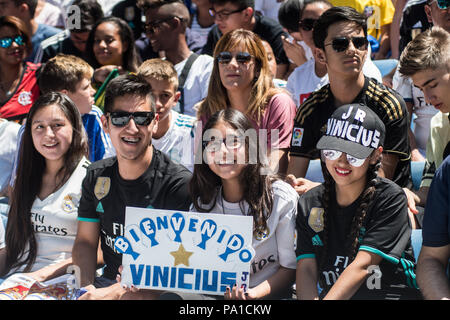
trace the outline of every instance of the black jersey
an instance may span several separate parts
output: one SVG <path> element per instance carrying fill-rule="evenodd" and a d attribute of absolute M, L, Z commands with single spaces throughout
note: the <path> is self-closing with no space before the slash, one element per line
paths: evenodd
<path fill-rule="evenodd" d="M 403 99 L 398 93 L 378 82 L 374 79 L 365 77 L 364 87 L 352 103 L 361 103 L 366 105 L 375 112 L 385 125 L 386 131 L 386 137 L 382 152 L 398 155 L 399 160 L 392 180 L 402 187 L 412 187 L 412 182 L 410 164 L 410 148 L 408 135 L 409 123 L 406 105 Z M 328 84 L 317 91 L 313 92 L 309 98 L 301 105 L 297 111 L 295 119 L 290 149 L 290 155 L 304 157 L 312 159 L 319 158 L 320 154 L 316 147 L 317 142 L 326 131 L 327 121 L 328 119 L 336 109 L 334 97 Z"/>
<path fill-rule="evenodd" d="M 352 299 L 383 299 L 420 298 L 419 292 L 416 288 L 414 257 L 410 239 L 411 228 L 408 216 L 406 196 L 401 188 L 390 180 L 382 178 L 377 178 L 376 189 L 373 200 L 368 210 L 359 234 L 359 250 L 364 250 L 378 255 L 383 258 L 378 267 L 374 266 L 371 271 L 371 278 L 364 282 L 355 294 Z M 353 203 L 346 207 L 338 207 L 334 190 L 326 217 L 327 225 L 326 259 L 318 272 L 319 278 L 324 287 L 321 295 L 324 296 L 334 284 L 347 266 L 352 262 L 349 243 L 350 239 L 352 220 L 360 204 L 361 196 Z M 325 188 L 321 185 L 312 189 L 300 197 L 299 201 L 297 219 L 297 246 L 296 250 L 297 260 L 305 258 L 316 258 L 319 266 L 324 252 L 324 223 L 322 199 Z"/>
<path fill-rule="evenodd" d="M 135 180 L 125 180 L 120 177 L 117 158 L 113 157 L 95 162 L 89 168 L 82 185 L 82 193 L 78 213 L 78 221 L 100 222 L 101 246 L 106 266 L 104 270 L 104 276 L 110 279 L 115 279 L 123 256 L 114 249 L 115 238 L 124 234 L 125 212 L 125 206 L 188 211 L 191 202 L 188 190 L 188 184 L 191 178 L 191 174 L 189 170 L 182 166 L 174 163 L 163 153 L 153 147 L 153 156 L 151 164 L 144 174 Z"/>

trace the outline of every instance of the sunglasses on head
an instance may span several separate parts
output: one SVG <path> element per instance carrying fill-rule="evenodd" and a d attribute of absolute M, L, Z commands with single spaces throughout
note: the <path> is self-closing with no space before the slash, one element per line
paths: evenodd
<path fill-rule="evenodd" d="M 366 37 L 360 36 L 362 37 L 349 37 L 351 38 L 343 37 L 338 37 L 333 39 L 331 43 L 325 44 L 325 46 L 330 45 L 331 45 L 333 49 L 337 52 L 342 52 L 348 49 L 350 42 L 351 41 L 356 49 L 360 50 L 364 50 L 368 48 L 367 47 L 368 41 Z"/>
<path fill-rule="evenodd" d="M 20 35 L 18 35 L 14 37 L 5 37 L 0 39 L 0 47 L 5 48 L 9 48 L 12 44 L 14 42 L 19 46 L 24 44 L 24 40 L 22 36 Z"/>
<path fill-rule="evenodd" d="M 244 64 L 249 63 L 252 57 L 249 52 L 239 52 L 234 55 L 236 56 L 234 56 L 229 52 L 224 51 L 226 52 L 220 52 L 217 57 L 218 62 L 221 64 L 229 64 L 233 58 L 234 57 L 239 64 Z"/>
<path fill-rule="evenodd" d="M 299 27 L 305 31 L 310 31 L 312 30 L 314 25 L 317 20 L 318 19 L 314 19 L 306 18 L 299 21 Z"/>
<path fill-rule="evenodd" d="M 438 8 L 443 10 L 449 8 L 450 1 L 448 0 L 432 0 L 434 1 L 429 1 L 428 5 L 429 4 L 430 6 L 433 2 L 437 2 L 436 3 L 438 7 Z"/>
<path fill-rule="evenodd" d="M 335 150 L 322 150 L 321 153 L 324 158 L 333 161 L 339 159 L 343 153 L 343 152 Z M 352 156 L 348 154 L 346 154 L 347 162 L 354 167 L 359 167 L 363 165 L 366 159 L 367 158 L 361 159 Z"/>
<path fill-rule="evenodd" d="M 114 112 L 109 113 L 110 118 L 113 125 L 117 127 L 122 127 L 127 126 L 132 117 L 136 125 L 144 126 L 148 126 L 152 121 L 155 117 L 155 113 L 151 111 L 149 112 L 135 112 L 131 113 L 129 112 L 120 111 Z"/>

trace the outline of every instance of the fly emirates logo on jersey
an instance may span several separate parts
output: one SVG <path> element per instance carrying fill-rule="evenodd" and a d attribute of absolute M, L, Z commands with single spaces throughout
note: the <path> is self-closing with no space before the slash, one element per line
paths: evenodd
<path fill-rule="evenodd" d="M 324 280 L 328 286 L 331 286 L 335 283 L 342 272 L 348 265 L 349 263 L 349 257 L 347 256 L 336 256 L 335 261 L 333 265 L 334 269 L 332 270 L 327 271 L 323 271 Z"/>

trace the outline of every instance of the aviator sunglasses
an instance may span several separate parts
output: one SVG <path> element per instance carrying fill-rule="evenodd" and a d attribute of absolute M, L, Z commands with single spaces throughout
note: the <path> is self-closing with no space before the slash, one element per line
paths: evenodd
<path fill-rule="evenodd" d="M 349 37 L 351 38 L 343 37 L 338 37 L 333 39 L 331 43 L 325 44 L 325 46 L 330 45 L 331 45 L 333 49 L 337 52 L 342 52 L 348 49 L 349 45 L 350 45 L 350 41 L 352 42 L 355 48 L 359 50 L 368 48 L 367 47 L 368 41 L 366 37 L 360 36 L 362 37 Z"/>
<path fill-rule="evenodd" d="M 149 112 L 136 112 L 130 113 L 132 112 L 117 111 L 119 112 L 113 112 L 109 113 L 110 119 L 111 117 L 111 122 L 114 126 L 119 127 L 123 127 L 127 125 L 130 121 L 132 117 L 136 125 L 144 126 L 148 126 L 155 117 L 155 113 L 151 111 Z"/>
<path fill-rule="evenodd" d="M 24 40 L 22 36 L 20 35 L 18 35 L 14 37 L 5 37 L 0 39 L 0 47 L 5 49 L 10 47 L 14 41 L 19 46 L 24 44 Z"/>
<path fill-rule="evenodd" d="M 335 150 L 322 150 L 321 152 L 323 157 L 329 160 L 333 161 L 339 159 L 343 153 L 343 152 Z M 352 156 L 348 154 L 346 154 L 347 162 L 354 167 L 359 167 L 363 165 L 366 159 L 367 158 L 361 159 Z"/>
<path fill-rule="evenodd" d="M 246 64 L 251 61 L 252 55 L 249 54 L 251 53 L 245 52 L 238 52 L 234 57 L 239 64 Z M 226 52 L 220 52 L 217 57 L 218 62 L 225 65 L 230 63 L 233 58 L 233 56 L 230 52 L 224 51 Z"/>

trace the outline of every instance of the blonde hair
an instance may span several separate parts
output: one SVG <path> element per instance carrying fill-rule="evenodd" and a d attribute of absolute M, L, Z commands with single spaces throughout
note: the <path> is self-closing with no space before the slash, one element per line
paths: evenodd
<path fill-rule="evenodd" d="M 266 51 L 259 37 L 251 31 L 241 29 L 237 29 L 229 32 L 222 36 L 215 47 L 214 54 L 214 62 L 209 85 L 207 97 L 199 104 L 198 117 L 206 116 L 208 118 L 215 113 L 229 107 L 229 102 L 226 88 L 222 84 L 219 72 L 217 57 L 220 52 L 227 51 L 231 51 L 236 47 L 241 46 L 255 58 L 255 78 L 252 85 L 250 98 L 248 104 L 246 115 L 259 122 L 271 97 L 280 92 L 284 92 L 284 90 L 275 88 L 273 82 Z"/>
<path fill-rule="evenodd" d="M 171 62 L 157 58 L 153 59 L 150 59 L 143 62 L 137 70 L 137 74 L 142 76 L 146 78 L 150 78 L 154 79 L 158 81 L 162 81 L 163 80 L 168 82 L 173 85 L 175 93 L 178 89 L 178 75 Z"/>
<path fill-rule="evenodd" d="M 84 78 L 91 79 L 93 75 L 94 70 L 87 62 L 80 58 L 73 55 L 59 54 L 47 61 L 40 74 L 39 85 L 40 90 L 44 94 L 48 92 L 55 91 L 67 90 L 74 93 L 78 84 Z"/>
<path fill-rule="evenodd" d="M 431 29 L 427 30 L 416 37 L 407 45 L 400 58 L 399 71 L 403 76 L 412 76 L 418 72 L 430 69 L 435 70 L 442 68 L 446 68 L 450 71 L 450 33 L 439 27 L 434 27 Z"/>

